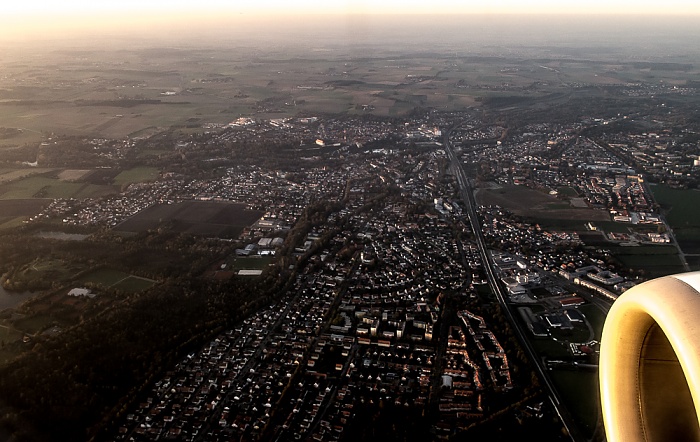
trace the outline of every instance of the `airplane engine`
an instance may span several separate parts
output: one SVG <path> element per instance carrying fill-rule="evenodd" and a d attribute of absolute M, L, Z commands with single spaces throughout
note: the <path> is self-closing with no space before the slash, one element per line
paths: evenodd
<path fill-rule="evenodd" d="M 621 295 L 612 306 L 605 323 L 601 341 L 599 372 L 601 403 L 608 442 L 635 442 L 700 441 L 700 426 L 696 410 L 700 405 L 700 271 L 664 277 L 638 285 Z"/>

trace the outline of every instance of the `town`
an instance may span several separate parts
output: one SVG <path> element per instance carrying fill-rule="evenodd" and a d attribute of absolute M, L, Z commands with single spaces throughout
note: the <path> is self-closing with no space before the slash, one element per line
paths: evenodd
<path fill-rule="evenodd" d="M 202 121 L 196 131 L 163 132 L 125 139 L 49 135 L 41 144 L 17 149 L 8 154 L 0 174 L 2 193 L 23 196 L 24 209 L 2 222 L 16 227 L 15 245 L 26 236 L 42 239 L 50 254 L 8 268 L 1 281 L 7 290 L 46 289 L 45 293 L 2 320 L 16 339 L 1 346 L 10 356 L 51 345 L 114 312 L 131 316 L 131 303 L 171 293 L 174 287 L 204 304 L 181 324 L 163 325 L 157 332 L 174 349 L 134 387 L 119 391 L 119 406 L 110 405 L 96 431 L 104 438 L 119 440 L 460 440 L 478 436 L 546 435 L 547 440 L 591 440 L 601 433 L 594 390 L 600 334 L 608 308 L 621 293 L 651 277 L 694 269 L 700 262 L 694 249 L 697 232 L 668 216 L 669 195 L 697 187 L 700 176 L 699 128 L 691 122 L 679 125 L 681 110 L 665 103 L 654 108 L 539 119 L 524 108 L 496 115 L 474 108 L 461 111 L 426 110 L 406 116 L 380 117 L 361 107 L 362 115 L 241 116 L 225 124 Z M 697 95 L 697 88 L 667 89 L 642 84 L 615 92 L 624 95 Z M 171 340 L 166 330 L 180 326 L 194 335 Z M 113 249 L 124 253 L 134 264 L 110 262 Z M 42 287 L 30 275 L 44 271 L 54 280 Z M 72 252 L 76 241 L 88 251 Z"/>
<path fill-rule="evenodd" d="M 220 256 L 207 274 L 210 278 L 256 277 L 266 270 L 252 270 L 282 248 L 286 236 L 309 206 L 327 204 L 323 216 L 294 248 L 293 284 L 274 302 L 187 355 L 163 376 L 122 419 L 114 436 L 122 440 L 203 440 L 236 438 L 246 440 L 346 440 L 389 431 L 379 423 L 358 430 L 352 419 L 370 419 L 381 410 L 408 431 L 447 439 L 484 421 L 496 411 L 508 409 L 521 423 L 556 414 L 544 396 L 522 341 L 531 342 L 545 371 L 595 366 L 601 319 L 612 301 L 646 275 L 622 263 L 613 250 L 657 247 L 682 270 L 688 265 L 650 190 L 649 181 L 676 187 L 696 183 L 699 148 L 681 142 L 688 132 L 674 133 L 660 126 L 656 131 L 601 137 L 584 134 L 611 122 L 599 118 L 567 125 L 531 124 L 514 132 L 467 114 L 432 114 L 398 121 L 309 118 L 274 120 L 244 119 L 222 127 L 209 127 L 205 140 L 174 140 L 174 155 L 216 163 L 221 175 L 209 178 L 187 175 L 179 167 L 163 168 L 155 180 L 128 185 L 119 194 L 96 199 L 56 199 L 27 222 L 109 228 L 126 235 L 159 226 L 144 214 L 162 206 L 237 204 L 259 216 L 224 240 L 241 244 L 233 256 Z M 284 138 L 303 164 L 290 171 L 278 166 L 230 165 L 221 147 Z M 484 260 L 447 151 L 451 148 L 475 184 L 478 216 L 489 256 Z M 484 267 L 493 265 L 507 300 L 499 306 Z M 527 210 L 501 196 L 504 189 L 515 189 L 531 201 Z M 100 156 L 115 161 L 126 146 L 104 141 Z M 518 322 L 507 327 L 499 310 L 512 310 Z M 201 234 L 195 223 L 180 231 Z M 654 149 L 655 163 L 647 162 L 649 148 Z M 237 261 L 237 273 L 227 270 L 230 261 Z M 166 164 L 167 154 L 150 162 Z"/>

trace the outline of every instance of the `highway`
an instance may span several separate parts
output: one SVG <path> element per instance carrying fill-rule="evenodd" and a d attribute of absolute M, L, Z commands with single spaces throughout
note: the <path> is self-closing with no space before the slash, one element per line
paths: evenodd
<path fill-rule="evenodd" d="M 457 180 L 461 197 L 466 208 L 471 227 L 474 233 L 486 275 L 491 288 L 497 298 L 502 310 L 512 326 L 515 333 L 533 364 L 549 393 L 550 400 L 572 440 L 577 442 L 586 440 L 580 432 L 573 418 L 562 402 L 553 384 L 547 375 L 545 366 L 524 334 L 519 323 L 513 315 L 506 301 L 506 294 L 503 288 L 499 283 L 494 268 L 493 259 L 487 248 L 477 212 L 477 207 L 471 182 L 464 171 L 463 164 L 455 153 L 450 140 L 450 136 L 453 130 L 460 126 L 458 125 L 444 131 L 444 142 L 443 146 L 450 160 L 450 167 Z"/>

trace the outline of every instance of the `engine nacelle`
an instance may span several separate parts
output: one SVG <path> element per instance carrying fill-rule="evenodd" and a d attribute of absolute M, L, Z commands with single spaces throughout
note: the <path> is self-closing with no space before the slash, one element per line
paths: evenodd
<path fill-rule="evenodd" d="M 664 277 L 643 283 L 627 291 L 616 300 L 607 316 L 602 335 L 599 368 L 601 403 L 608 442 L 637 442 L 700 441 L 700 425 L 696 410 L 700 409 L 700 271 Z"/>

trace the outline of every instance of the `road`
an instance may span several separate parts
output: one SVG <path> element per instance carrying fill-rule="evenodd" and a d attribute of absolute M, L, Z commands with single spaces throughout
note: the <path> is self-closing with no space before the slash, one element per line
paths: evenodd
<path fill-rule="evenodd" d="M 452 132 L 457 126 L 444 130 L 444 142 L 443 146 L 450 160 L 450 166 L 458 182 L 460 194 L 466 209 L 482 260 L 485 272 L 490 286 L 497 298 L 503 312 L 512 326 L 515 333 L 528 356 L 533 362 L 538 373 L 549 393 L 550 400 L 573 442 L 586 440 L 580 432 L 572 416 L 563 404 L 555 387 L 547 375 L 545 366 L 524 334 L 519 323 L 513 315 L 506 301 L 506 294 L 503 288 L 499 283 L 495 272 L 493 260 L 488 250 L 477 212 L 477 207 L 471 182 L 464 171 L 462 163 L 455 153 L 449 139 Z"/>

